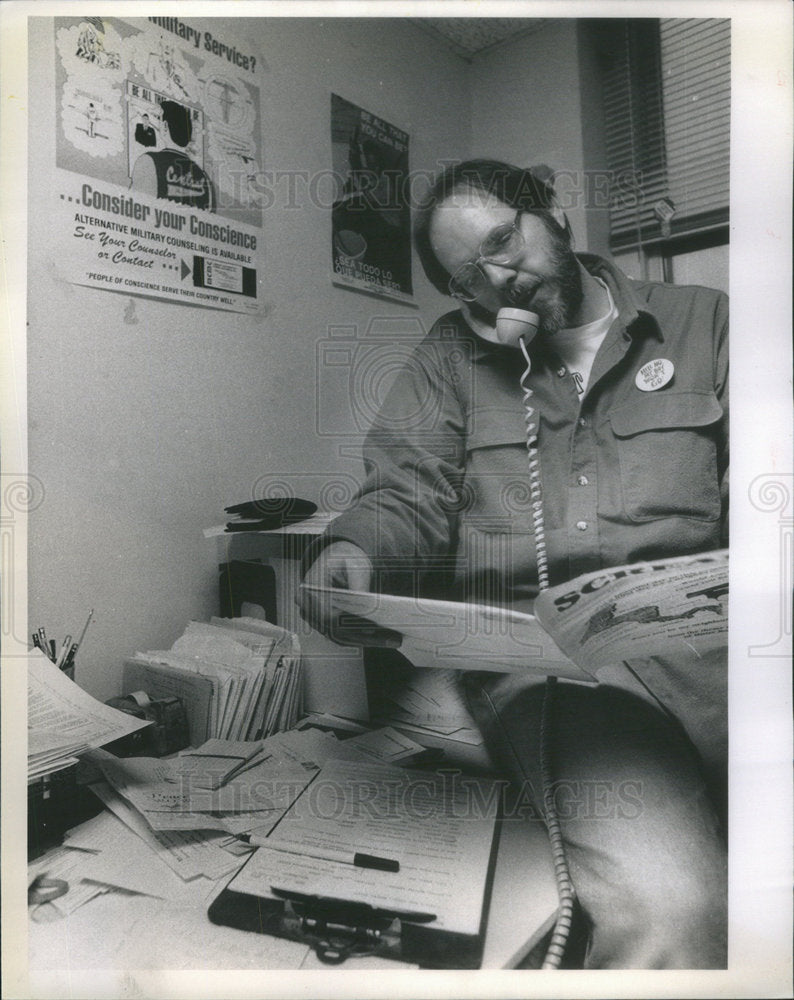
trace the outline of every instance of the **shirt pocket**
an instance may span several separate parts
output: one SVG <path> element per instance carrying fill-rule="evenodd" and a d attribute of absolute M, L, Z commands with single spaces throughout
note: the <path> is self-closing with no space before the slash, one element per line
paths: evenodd
<path fill-rule="evenodd" d="M 483 407 L 474 410 L 468 415 L 466 446 L 466 468 L 460 496 L 460 509 L 463 521 L 468 528 L 484 532 L 531 532 L 529 478 L 525 422 L 522 410 Z"/>
<path fill-rule="evenodd" d="M 609 418 L 617 444 L 621 485 L 626 513 L 632 521 L 647 521 L 662 517 L 677 516 L 706 521 L 718 520 L 721 512 L 715 429 L 724 412 L 714 392 L 671 392 L 649 395 L 613 410 Z"/>

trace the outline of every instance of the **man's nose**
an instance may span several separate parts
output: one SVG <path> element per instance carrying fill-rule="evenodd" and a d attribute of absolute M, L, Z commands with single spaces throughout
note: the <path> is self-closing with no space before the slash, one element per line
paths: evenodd
<path fill-rule="evenodd" d="M 515 267 L 511 265 L 501 264 L 483 261 L 480 266 L 489 282 L 492 287 L 497 288 L 503 288 L 515 274 Z"/>

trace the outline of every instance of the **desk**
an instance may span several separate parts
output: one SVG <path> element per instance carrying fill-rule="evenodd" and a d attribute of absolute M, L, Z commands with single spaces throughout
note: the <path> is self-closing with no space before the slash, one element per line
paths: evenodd
<path fill-rule="evenodd" d="M 111 894 L 92 899 L 70 916 L 51 923 L 30 923 L 29 952 L 31 996 L 50 998 L 67 994 L 84 973 L 120 974 L 130 970 L 304 970 L 321 968 L 331 974 L 336 969 L 411 968 L 400 963 L 379 959 L 354 959 L 337 968 L 321 964 L 307 946 L 287 940 L 213 925 L 206 916 L 208 897 L 179 905 L 148 897 Z M 503 822 L 495 872 L 482 969 L 512 968 L 522 960 L 551 927 L 556 912 L 557 900 L 547 836 L 541 822 L 511 819 Z M 228 879 L 223 879 L 214 892 L 219 892 Z"/>

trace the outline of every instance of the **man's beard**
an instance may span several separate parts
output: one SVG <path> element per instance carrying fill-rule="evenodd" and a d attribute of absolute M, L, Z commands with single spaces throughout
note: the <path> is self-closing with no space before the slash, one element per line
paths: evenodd
<path fill-rule="evenodd" d="M 583 301 L 583 289 L 580 267 L 567 238 L 554 222 L 541 216 L 549 238 L 549 257 L 551 265 L 549 276 L 543 279 L 539 286 L 531 290 L 524 296 L 510 303 L 516 307 L 528 309 L 538 315 L 540 331 L 548 336 L 552 336 L 562 329 L 572 326 Z"/>

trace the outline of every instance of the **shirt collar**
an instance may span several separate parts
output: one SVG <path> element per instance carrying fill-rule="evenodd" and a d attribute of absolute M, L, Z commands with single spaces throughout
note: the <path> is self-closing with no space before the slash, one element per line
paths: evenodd
<path fill-rule="evenodd" d="M 664 336 L 657 317 L 638 293 L 639 289 L 634 287 L 634 283 L 615 265 L 609 261 L 594 254 L 582 253 L 577 256 L 584 268 L 595 277 L 601 278 L 608 286 L 618 310 L 619 318 L 630 337 L 634 337 L 643 332 L 649 332 L 660 341 L 664 342 Z"/>

